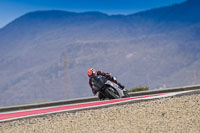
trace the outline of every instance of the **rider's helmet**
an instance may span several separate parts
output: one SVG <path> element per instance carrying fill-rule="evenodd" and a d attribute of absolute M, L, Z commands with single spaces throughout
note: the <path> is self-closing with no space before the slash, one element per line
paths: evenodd
<path fill-rule="evenodd" d="M 96 70 L 92 68 L 91 68 L 89 69 L 88 70 L 88 76 L 91 77 L 92 77 L 92 76 L 97 74 Z"/>

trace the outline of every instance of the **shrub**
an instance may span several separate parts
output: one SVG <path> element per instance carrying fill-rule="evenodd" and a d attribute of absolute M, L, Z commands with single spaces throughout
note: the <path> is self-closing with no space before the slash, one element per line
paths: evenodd
<path fill-rule="evenodd" d="M 149 86 L 145 86 L 147 87 L 139 87 L 133 88 L 128 90 L 128 92 L 132 92 L 145 91 L 149 90 Z"/>

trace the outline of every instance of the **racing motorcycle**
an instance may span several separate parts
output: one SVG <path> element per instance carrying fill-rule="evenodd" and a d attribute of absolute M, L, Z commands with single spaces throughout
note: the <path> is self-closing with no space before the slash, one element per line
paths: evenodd
<path fill-rule="evenodd" d="M 116 99 L 120 98 L 129 97 L 129 95 L 125 89 L 121 90 L 123 89 L 119 87 L 120 86 L 115 83 L 109 80 L 108 81 L 108 77 L 99 75 L 95 76 L 94 77 L 95 81 L 95 85 L 98 89 L 98 92 L 102 94 L 105 97 L 109 99 Z"/>

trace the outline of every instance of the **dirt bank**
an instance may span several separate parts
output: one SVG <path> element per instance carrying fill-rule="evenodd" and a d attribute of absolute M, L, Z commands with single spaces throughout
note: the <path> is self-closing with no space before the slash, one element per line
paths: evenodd
<path fill-rule="evenodd" d="M 194 95 L 178 97 L 161 99 L 145 102 L 117 106 L 95 110 L 82 111 L 74 113 L 61 113 L 40 117 L 18 120 L 10 122 L 0 123 L 0 133 L 71 133 L 69 132 L 78 133 L 96 133 L 94 132 L 103 133 L 153 133 L 176 133 L 200 133 L 200 94 Z"/>

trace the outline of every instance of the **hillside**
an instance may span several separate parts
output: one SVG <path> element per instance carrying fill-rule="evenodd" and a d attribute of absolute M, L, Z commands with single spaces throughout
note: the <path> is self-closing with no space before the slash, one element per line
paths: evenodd
<path fill-rule="evenodd" d="M 28 13 L 18 18 L 0 30 L 0 105 L 7 105 L 31 102 L 58 100 L 79 97 L 91 96 L 92 94 L 88 84 L 87 69 L 91 67 L 111 73 L 118 78 L 118 80 L 128 88 L 139 86 L 149 85 L 153 89 L 159 88 L 165 86 L 169 87 L 187 85 L 200 83 L 200 52 L 200 17 L 199 10 L 200 2 L 197 0 L 190 0 L 183 3 L 166 7 L 150 10 L 128 15 L 109 15 L 99 12 L 90 12 L 78 13 L 63 11 L 37 11 Z"/>

